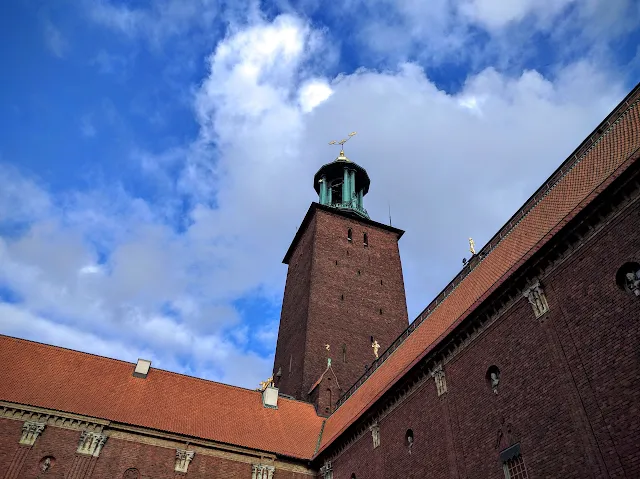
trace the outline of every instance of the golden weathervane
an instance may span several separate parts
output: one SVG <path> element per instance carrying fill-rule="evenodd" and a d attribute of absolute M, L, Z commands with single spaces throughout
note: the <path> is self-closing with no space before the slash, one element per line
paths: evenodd
<path fill-rule="evenodd" d="M 340 156 L 344 156 L 343 145 L 347 142 L 354 136 L 358 133 L 354 131 L 348 134 L 348 137 L 338 141 L 336 140 L 329 142 L 329 145 L 340 145 L 341 149 L 340 154 Z"/>

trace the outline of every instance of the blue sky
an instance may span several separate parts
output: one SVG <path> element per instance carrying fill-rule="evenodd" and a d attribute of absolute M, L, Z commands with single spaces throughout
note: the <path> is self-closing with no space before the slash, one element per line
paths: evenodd
<path fill-rule="evenodd" d="M 248 387 L 270 375 L 286 269 L 280 262 L 313 196 L 312 173 L 338 153 L 326 143 L 356 129 L 359 135 L 348 145 L 347 154 L 368 170 L 373 183 L 364 203 L 373 219 L 386 222 L 389 203 L 395 225 L 408 231 L 400 243 L 411 319 L 420 312 L 461 267 L 470 235 L 480 248 L 640 79 L 640 4 L 631 0 L 436 0 L 427 2 L 378 0 L 231 2 L 217 0 L 99 1 L 58 1 L 17 0 L 0 5 L 1 64 L 0 97 L 0 332 L 131 361 L 144 356 L 158 367 Z"/>

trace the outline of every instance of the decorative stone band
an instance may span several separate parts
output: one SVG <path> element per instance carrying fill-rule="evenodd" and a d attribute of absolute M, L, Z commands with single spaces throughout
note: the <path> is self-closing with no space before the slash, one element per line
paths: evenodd
<path fill-rule="evenodd" d="M 80 437 L 77 450 L 78 454 L 88 455 L 98 457 L 108 437 L 101 433 L 85 431 L 82 431 Z"/>
<path fill-rule="evenodd" d="M 26 421 L 22 428 L 22 435 L 19 441 L 19 444 L 30 446 L 34 444 L 36 440 L 45 427 L 45 423 L 34 422 L 30 421 Z"/>
<path fill-rule="evenodd" d="M 190 463 L 193 459 L 195 455 L 195 451 L 184 450 L 180 449 L 176 449 L 175 472 L 187 473 L 188 468 Z"/>
<path fill-rule="evenodd" d="M 434 378 L 437 390 L 437 395 L 440 396 L 446 393 L 447 391 L 446 379 L 445 372 L 440 364 L 431 374 Z"/>
<path fill-rule="evenodd" d="M 254 464 L 252 467 L 252 479 L 272 479 L 274 474 L 275 468 L 274 466 L 259 464 Z"/>
<path fill-rule="evenodd" d="M 536 318 L 542 317 L 549 309 L 548 305 L 547 300 L 542 287 L 538 281 L 537 281 L 529 287 L 522 295 L 527 298 L 533 309 Z"/>

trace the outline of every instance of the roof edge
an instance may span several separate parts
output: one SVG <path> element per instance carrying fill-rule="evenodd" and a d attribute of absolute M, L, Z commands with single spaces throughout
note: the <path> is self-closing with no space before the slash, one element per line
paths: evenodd
<path fill-rule="evenodd" d="M 498 289 L 504 285 L 505 281 L 518 272 L 530 267 L 532 259 L 542 250 L 534 246 L 524 260 L 514 265 L 515 269 L 511 270 L 493 284 L 491 288 L 487 291 L 436 339 L 425 347 L 420 354 L 399 373 L 366 404 L 359 412 L 326 443 L 315 452 L 313 460 L 317 459 L 319 455 L 329 448 L 333 442 L 340 437 L 361 418 L 386 394 L 394 388 L 405 375 L 409 374 L 417 365 L 431 354 L 438 354 L 438 349 L 449 336 L 457 334 L 465 321 L 486 302 L 491 300 Z M 629 170 L 640 161 L 640 149 L 638 147 L 616 171 L 621 171 L 620 176 L 613 175 L 609 176 L 605 189 L 592 200 L 582 206 L 578 205 L 568 216 L 572 216 L 568 222 L 545 243 L 542 248 L 546 247 L 553 238 L 570 229 L 576 220 L 583 220 L 580 216 L 588 207 L 597 204 L 597 199 L 610 188 L 615 181 L 625 177 Z M 640 166 L 636 166 L 636 169 L 631 172 L 632 177 L 639 175 Z M 593 213 L 590 211 L 586 213 L 587 217 Z"/>
<path fill-rule="evenodd" d="M 79 354 L 116 362 L 132 366 L 132 372 L 136 365 L 136 363 L 82 351 L 55 345 L 4 334 L 0 334 L 0 339 L 5 338 L 11 339 L 23 342 L 31 343 L 49 348 L 57 349 Z M 150 371 L 156 371 L 168 374 L 179 376 L 186 378 L 235 389 L 251 393 L 261 394 L 258 390 L 252 389 L 202 378 L 160 368 L 154 368 Z M 283 398 L 283 400 L 303 403 L 313 407 L 313 406 L 310 402 L 295 399 Z"/>
<path fill-rule="evenodd" d="M 322 205 L 316 202 L 312 202 L 285 255 L 282 261 L 284 264 L 288 264 L 297 244 L 304 233 L 314 215 L 317 210 L 323 211 L 357 221 L 364 224 L 382 229 L 396 234 L 398 240 L 402 237 L 405 232 L 398 228 L 358 216 L 351 215 L 343 211 L 326 205 Z"/>

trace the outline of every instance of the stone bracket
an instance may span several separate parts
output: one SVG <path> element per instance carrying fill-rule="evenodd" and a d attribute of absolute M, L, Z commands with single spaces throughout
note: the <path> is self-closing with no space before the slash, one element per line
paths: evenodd
<path fill-rule="evenodd" d="M 84 455 L 89 455 L 94 457 L 98 457 L 101 451 L 101 450 L 108 438 L 106 435 L 94 432 L 85 431 L 81 432 L 77 450 L 76 453 Z"/>
<path fill-rule="evenodd" d="M 22 431 L 22 435 L 19 441 L 21 445 L 33 446 L 36 440 L 40 434 L 44 429 L 46 425 L 43 423 L 30 421 L 26 421 L 23 426 Z"/>

